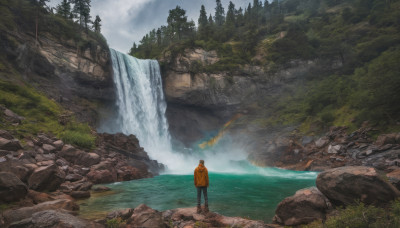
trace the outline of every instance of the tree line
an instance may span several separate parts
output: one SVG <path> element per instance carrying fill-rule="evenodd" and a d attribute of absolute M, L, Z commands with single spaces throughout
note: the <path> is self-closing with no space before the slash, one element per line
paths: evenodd
<path fill-rule="evenodd" d="M 285 8 L 279 0 L 275 0 L 270 3 L 266 0 L 262 3 L 262 1 L 254 0 L 253 4 L 249 3 L 247 8 L 237 8 L 234 3 L 229 2 L 228 9 L 226 12 L 220 0 L 216 0 L 216 5 L 214 14 L 207 14 L 203 4 L 200 9 L 200 15 L 198 19 L 198 26 L 196 27 L 193 20 L 188 21 L 185 10 L 178 6 L 174 9 L 170 9 L 167 21 L 167 25 L 151 31 L 142 38 L 138 44 L 134 43 L 129 54 L 143 58 L 154 58 L 166 47 L 174 43 L 190 40 L 192 41 L 196 40 L 213 41 L 221 43 L 225 42 L 231 39 L 244 42 L 243 49 L 247 52 L 252 52 L 257 40 L 256 30 L 258 26 L 268 26 L 272 28 L 283 21 L 283 16 Z"/>
<path fill-rule="evenodd" d="M 92 19 L 90 14 L 91 0 L 63 0 L 60 4 L 56 6 L 56 15 L 60 16 L 66 19 L 67 20 L 77 20 L 78 23 L 79 21 L 80 26 L 85 28 L 87 31 L 90 27 L 89 26 L 90 23 L 94 32 L 100 33 L 101 31 L 101 20 L 98 14 L 96 16 L 94 21 L 90 20 Z"/>
<path fill-rule="evenodd" d="M 83 28 L 88 32 L 89 28 L 95 32 L 100 34 L 101 30 L 101 20 L 98 14 L 93 22 L 90 14 L 91 0 L 62 0 L 62 2 L 55 7 L 55 15 L 56 15 L 70 21 L 77 21 L 81 28 Z M 37 38 L 37 34 L 39 21 L 40 13 L 50 13 L 54 14 L 54 9 L 47 6 L 46 3 L 50 0 L 29 0 L 33 5 L 36 9 L 35 21 L 36 29 L 36 40 Z"/>

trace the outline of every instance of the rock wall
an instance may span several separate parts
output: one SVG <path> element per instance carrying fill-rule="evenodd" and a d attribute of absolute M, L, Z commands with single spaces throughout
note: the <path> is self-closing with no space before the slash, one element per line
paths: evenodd
<path fill-rule="evenodd" d="M 57 101 L 67 109 L 75 113 L 77 118 L 81 121 L 89 122 L 93 126 L 97 124 L 98 120 L 98 114 L 97 112 L 99 104 L 103 104 L 114 103 L 114 91 L 112 73 L 108 48 L 100 45 L 97 41 L 87 38 L 90 44 L 85 48 L 78 48 L 78 45 L 72 40 L 64 40 L 51 34 L 41 34 L 37 43 L 30 33 L 3 31 L 7 33 L 0 36 L 2 43 L 1 47 L 7 59 L 22 76 L 21 80 L 26 82 L 45 94 L 49 97 Z M 14 77 L 5 75 L 2 80 L 19 80 Z M 82 32 L 81 36 L 86 36 Z"/>
<path fill-rule="evenodd" d="M 167 55 L 160 60 L 163 67 L 162 71 L 164 87 L 168 105 L 167 114 L 171 129 L 171 133 L 174 138 L 189 145 L 203 136 L 202 132 L 208 132 L 212 130 L 217 130 L 228 120 L 238 113 L 247 113 L 255 103 L 260 102 L 264 103 L 269 102 L 273 102 L 269 98 L 281 93 L 284 90 L 292 90 L 294 85 L 301 82 L 302 76 L 317 66 L 316 62 L 310 61 L 294 61 L 289 63 L 290 67 L 281 70 L 273 74 L 265 72 L 262 67 L 247 65 L 238 70 L 215 72 L 201 72 L 204 67 L 217 63 L 219 59 L 215 51 L 208 51 L 199 48 L 195 49 L 187 49 L 182 53 L 175 56 Z"/>

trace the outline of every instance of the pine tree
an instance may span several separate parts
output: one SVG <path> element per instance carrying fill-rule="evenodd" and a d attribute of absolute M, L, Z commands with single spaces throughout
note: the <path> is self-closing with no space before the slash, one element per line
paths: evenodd
<path fill-rule="evenodd" d="M 101 20 L 99 16 L 100 15 L 96 15 L 95 21 L 93 23 L 93 28 L 96 33 L 101 33 L 101 23 L 100 25 Z"/>
<path fill-rule="evenodd" d="M 244 25 L 244 19 L 243 10 L 240 6 L 239 10 L 236 10 L 235 12 L 235 16 L 236 26 L 239 27 Z"/>
<path fill-rule="evenodd" d="M 208 22 L 206 11 L 204 5 L 201 6 L 200 15 L 198 21 L 198 30 L 200 38 L 205 38 L 206 34 L 206 33 Z"/>
<path fill-rule="evenodd" d="M 199 28 L 204 27 L 208 24 L 207 14 L 205 9 L 204 5 L 201 5 L 200 15 L 198 21 Z"/>
<path fill-rule="evenodd" d="M 229 3 L 226 19 L 226 22 L 225 23 L 227 27 L 231 27 L 235 25 L 235 6 L 232 2 L 231 0 Z"/>
<path fill-rule="evenodd" d="M 39 16 L 39 11 L 45 7 L 46 6 L 46 2 L 50 1 L 48 0 L 30 0 L 35 7 L 36 8 L 35 25 L 35 33 L 36 43 L 38 40 L 38 32 Z"/>
<path fill-rule="evenodd" d="M 214 25 L 214 23 L 212 15 L 210 13 L 208 20 L 208 24 L 210 25 Z"/>
<path fill-rule="evenodd" d="M 222 26 L 224 24 L 225 20 L 225 12 L 223 7 L 221 3 L 221 0 L 216 0 L 216 4 L 214 20 L 216 25 L 218 26 Z"/>
<path fill-rule="evenodd" d="M 71 13 L 71 4 L 69 0 L 64 0 L 56 7 L 57 15 L 58 15 L 68 20 Z"/>
<path fill-rule="evenodd" d="M 75 18 L 78 18 L 80 25 L 85 27 L 86 28 L 87 28 L 87 24 L 90 20 L 90 6 L 91 0 L 72 0 L 72 2 L 74 5 L 73 11 Z"/>
<path fill-rule="evenodd" d="M 172 28 L 172 32 L 178 34 L 178 39 L 181 40 L 183 31 L 185 27 L 186 25 L 187 27 L 187 20 L 186 11 L 179 6 L 176 6 L 176 8 L 172 10 L 169 11 L 169 15 L 167 19 L 168 25 L 168 26 Z"/>
<path fill-rule="evenodd" d="M 157 39 L 157 45 L 160 46 L 161 46 L 162 42 L 162 33 L 160 28 L 158 28 L 156 33 Z"/>

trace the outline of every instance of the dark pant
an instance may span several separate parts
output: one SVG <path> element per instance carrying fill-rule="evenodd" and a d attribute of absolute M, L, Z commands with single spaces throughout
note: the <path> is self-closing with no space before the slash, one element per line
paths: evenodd
<path fill-rule="evenodd" d="M 207 191 L 207 187 L 197 187 L 197 205 L 200 206 L 201 204 L 201 192 L 203 192 L 204 197 L 205 201 L 205 205 L 208 206 L 208 200 Z"/>

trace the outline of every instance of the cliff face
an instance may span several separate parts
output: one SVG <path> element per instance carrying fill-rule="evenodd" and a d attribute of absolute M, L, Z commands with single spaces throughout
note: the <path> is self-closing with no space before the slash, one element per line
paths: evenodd
<path fill-rule="evenodd" d="M 257 108 L 253 108 L 260 103 L 264 104 L 274 101 L 269 98 L 279 95 L 284 90 L 291 90 L 296 83 L 300 83 L 303 75 L 316 67 L 316 63 L 312 61 L 300 61 L 290 63 L 290 67 L 281 70 L 274 73 L 266 73 L 262 67 L 248 65 L 238 70 L 214 72 L 202 72 L 199 70 L 216 63 L 219 59 L 215 51 L 206 51 L 202 49 L 187 49 L 182 53 L 174 57 L 168 56 L 161 60 L 163 64 L 163 75 L 165 91 L 168 104 L 167 114 L 170 125 L 170 129 L 173 137 L 185 143 L 187 146 L 203 137 L 205 132 L 218 130 L 228 120 L 238 113 L 257 114 Z"/>
<path fill-rule="evenodd" d="M 5 31 L 1 37 L 3 54 L 13 68 L 21 73 L 22 78 L 18 79 L 7 74 L 2 74 L 2 79 L 7 80 L 23 80 L 45 94 L 52 99 L 56 100 L 67 109 L 75 113 L 77 118 L 81 121 L 89 122 L 92 125 L 96 125 L 98 118 L 97 110 L 102 103 L 112 103 L 114 99 L 114 95 L 110 62 L 109 51 L 107 48 L 88 38 L 88 44 L 85 48 L 80 47 L 72 40 L 64 40 L 47 33 L 40 35 L 37 43 L 31 33 Z M 81 35 L 86 36 L 83 32 Z"/>

